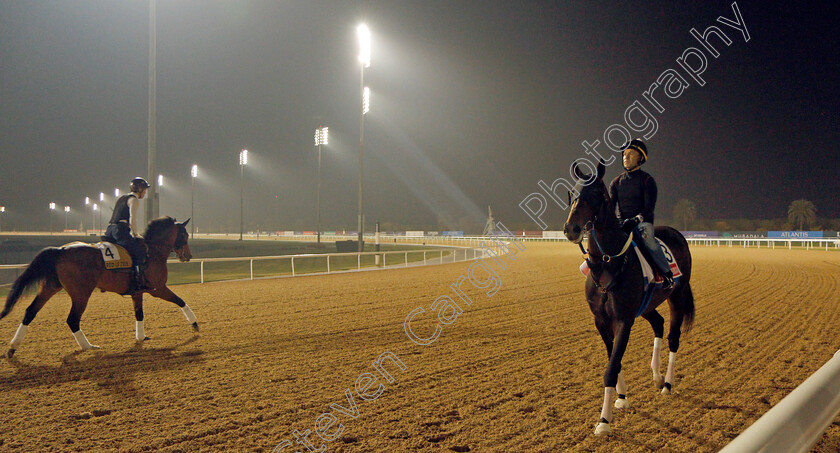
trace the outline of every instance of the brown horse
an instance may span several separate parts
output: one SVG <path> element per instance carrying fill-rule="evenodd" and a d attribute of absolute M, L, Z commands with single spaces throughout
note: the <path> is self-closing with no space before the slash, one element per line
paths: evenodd
<path fill-rule="evenodd" d="M 606 346 L 609 362 L 604 375 L 605 396 L 600 419 L 595 435 L 611 434 L 613 400 L 618 393 L 614 406 L 619 409 L 629 407 L 626 397 L 627 389 L 621 371 L 621 362 L 629 340 L 631 329 L 637 316 L 642 316 L 651 324 L 655 337 L 651 365 L 654 381 L 662 390 L 662 394 L 670 394 L 675 374 L 674 366 L 682 327 L 687 331 L 693 324 L 695 313 L 694 300 L 690 284 L 692 262 L 687 240 L 676 230 L 669 227 L 655 227 L 655 236 L 668 245 L 682 273 L 671 290 L 663 290 L 658 286 L 647 305 L 643 305 L 645 289 L 641 263 L 629 247 L 630 239 L 620 228 L 615 213 L 615 200 L 611 201 L 603 179 L 605 168 L 603 162 L 598 165 L 596 175 L 585 175 L 575 166 L 573 170 L 578 180 L 589 181 L 572 202 L 570 193 L 570 211 L 564 230 L 569 241 L 580 245 L 586 231 L 588 250 L 585 254 L 590 270 L 585 286 L 585 294 L 594 317 L 596 326 Z M 664 333 L 664 319 L 655 309 L 667 299 L 670 307 L 669 361 L 665 378 L 660 374 L 661 341 Z"/>
<path fill-rule="evenodd" d="M 132 291 L 132 275 L 130 270 L 107 270 L 99 248 L 85 244 L 49 247 L 39 252 L 24 272 L 14 282 L 6 300 L 0 319 L 8 315 L 25 290 L 40 283 L 40 289 L 35 298 L 26 310 L 23 320 L 11 342 L 7 355 L 11 358 L 24 339 L 29 325 L 48 300 L 62 289 L 66 290 L 73 302 L 67 323 L 82 350 L 99 349 L 94 345 L 90 344 L 80 328 L 80 321 L 91 295 L 96 288 L 124 295 Z M 163 217 L 149 222 L 144 237 L 148 252 L 148 266 L 145 274 L 148 285 L 154 289 L 145 290 L 151 295 L 176 304 L 197 332 L 198 326 L 195 316 L 189 306 L 166 286 L 168 274 L 166 260 L 173 250 L 181 261 L 189 261 L 192 257 L 188 243 L 188 234 L 185 227 L 189 221 L 178 223 L 171 217 Z M 140 341 L 150 339 L 144 334 L 143 292 L 134 292 L 132 296 L 136 321 L 136 339 Z"/>

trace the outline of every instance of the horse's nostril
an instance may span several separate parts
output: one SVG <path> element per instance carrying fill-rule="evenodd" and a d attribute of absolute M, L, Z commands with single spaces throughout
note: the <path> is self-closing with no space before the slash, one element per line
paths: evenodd
<path fill-rule="evenodd" d="M 573 229 L 573 230 L 575 234 L 579 234 L 581 231 L 581 229 L 579 225 L 575 225 Z"/>

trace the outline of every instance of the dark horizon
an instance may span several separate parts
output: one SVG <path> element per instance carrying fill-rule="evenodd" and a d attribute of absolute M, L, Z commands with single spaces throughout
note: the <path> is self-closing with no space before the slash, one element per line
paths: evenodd
<path fill-rule="evenodd" d="M 164 179 L 159 213 L 184 219 L 190 216 L 191 164 L 198 164 L 195 215 L 198 227 L 239 231 L 239 149 L 249 149 L 249 163 L 245 168 L 245 229 L 315 230 L 316 152 L 311 136 L 321 123 L 330 127 L 330 144 L 323 148 L 322 230 L 356 230 L 359 126 L 359 71 L 355 25 L 365 22 L 372 31 L 372 63 L 364 75 L 372 94 L 370 113 L 365 118 L 365 230 L 372 231 L 375 220 L 404 227 L 481 231 L 490 205 L 496 218 L 508 225 L 538 226 L 518 207 L 523 198 L 540 190 L 537 182 L 568 178 L 572 161 L 587 156 L 580 142 L 600 140 L 609 125 L 623 122 L 624 110 L 638 100 L 657 121 L 657 132 L 647 141 L 651 156 L 644 169 L 655 177 L 659 187 L 658 219 L 669 220 L 674 204 L 684 198 L 696 202 L 701 219 L 776 219 L 786 217 L 789 202 L 805 198 L 815 203 L 819 219 L 840 219 L 840 157 L 831 147 L 840 140 L 837 24 L 840 8 L 834 3 L 789 6 L 737 1 L 750 40 L 717 18 L 735 18 L 731 1 L 636 6 L 495 1 L 441 1 L 419 2 L 357 1 L 197 2 L 157 2 L 157 166 Z M 132 176 L 146 176 L 148 53 L 148 2 L 67 1 L 58 3 L 1 1 L 0 24 L 0 197 L 2 229 L 45 229 L 49 223 L 49 202 L 56 202 L 55 223 L 64 227 L 63 205 L 71 205 L 71 227 L 78 226 L 86 197 L 106 196 L 105 222 L 117 187 L 124 193 Z M 689 82 L 685 92 L 673 99 L 657 94 L 664 111 L 658 112 L 642 94 L 669 68 Z M 689 46 L 698 48 L 708 57 L 702 87 L 675 61 Z M 716 59 L 689 32 L 715 25 L 732 41 L 729 46 L 713 36 L 709 42 L 720 53 Z M 565 211 L 552 204 L 546 214 L 548 229 L 561 230 Z M 620 172 L 615 163 L 607 168 L 607 182 Z M 616 154 L 599 145 L 604 157 Z"/>

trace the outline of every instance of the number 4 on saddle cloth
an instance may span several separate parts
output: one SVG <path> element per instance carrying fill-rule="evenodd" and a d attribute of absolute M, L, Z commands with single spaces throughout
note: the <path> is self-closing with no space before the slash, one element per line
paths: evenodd
<path fill-rule="evenodd" d="M 661 287 L 664 280 L 660 274 L 649 263 L 634 240 L 631 244 L 641 264 L 645 290 L 643 295 L 643 299 L 637 316 L 640 316 L 646 309 L 650 301 L 655 290 Z M 683 275 L 669 247 L 658 238 L 655 238 L 660 247 L 661 247 L 672 272 L 675 284 L 679 282 L 679 278 Z M 590 270 L 585 260 L 580 266 L 580 270 L 584 276 L 588 276 Z"/>
<path fill-rule="evenodd" d="M 78 242 L 74 242 L 69 244 L 64 245 L 63 248 L 78 247 L 94 247 L 100 250 L 106 269 L 110 270 L 125 269 L 130 269 L 132 266 L 132 258 L 125 248 L 116 244 L 108 242 L 101 242 L 93 244 Z"/>

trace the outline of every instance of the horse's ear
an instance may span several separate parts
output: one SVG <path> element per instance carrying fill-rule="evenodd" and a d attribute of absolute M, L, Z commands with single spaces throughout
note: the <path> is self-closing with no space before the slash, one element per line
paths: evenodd
<path fill-rule="evenodd" d="M 579 168 L 578 162 L 574 162 L 573 167 L 572 166 L 573 173 L 577 180 L 589 180 L 590 176 L 581 172 Z"/>
<path fill-rule="evenodd" d="M 192 218 L 189 218 L 181 224 L 184 226 L 186 226 L 188 224 L 191 219 Z"/>
<path fill-rule="evenodd" d="M 597 168 L 597 180 L 602 180 L 605 174 L 605 165 L 604 160 L 599 158 L 599 162 Z"/>

